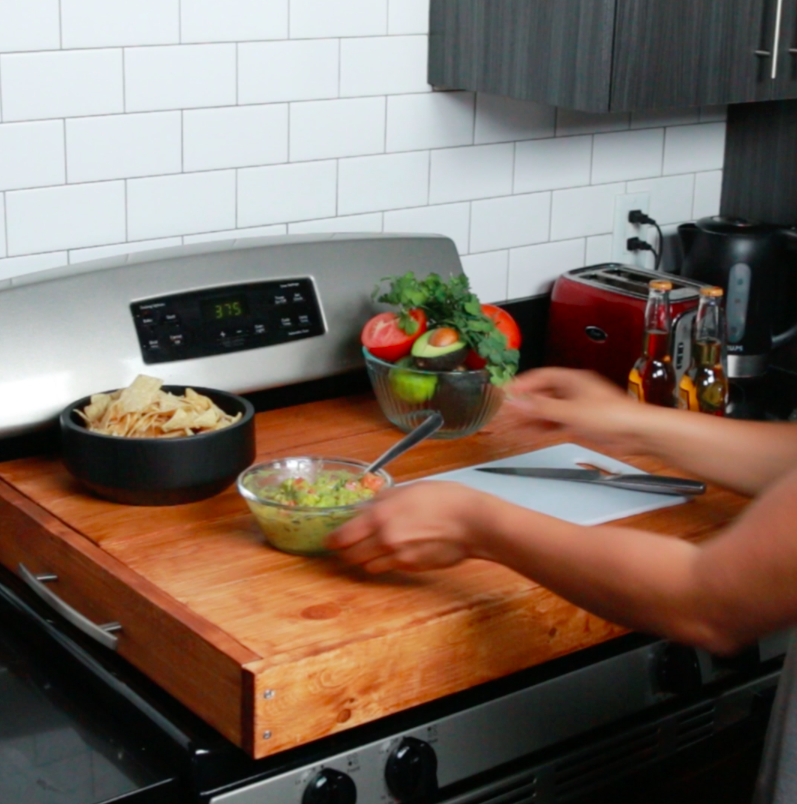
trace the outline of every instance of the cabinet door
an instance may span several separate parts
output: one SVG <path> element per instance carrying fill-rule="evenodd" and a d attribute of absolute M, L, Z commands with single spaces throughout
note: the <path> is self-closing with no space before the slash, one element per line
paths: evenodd
<path fill-rule="evenodd" d="M 432 85 L 442 88 L 478 91 L 588 111 L 608 111 L 615 0 L 432 0 L 430 9 L 429 80 Z"/>
<path fill-rule="evenodd" d="M 618 0 L 614 61 L 610 104 L 613 111 L 737 103 L 769 99 L 772 90 L 771 58 L 763 54 L 772 50 L 776 0 Z"/>
<path fill-rule="evenodd" d="M 792 99 L 797 98 L 797 0 L 781 0 L 782 4 L 781 21 L 779 35 L 777 65 L 777 74 L 773 82 L 772 99 L 777 100 Z M 776 4 L 778 0 L 769 0 Z"/>

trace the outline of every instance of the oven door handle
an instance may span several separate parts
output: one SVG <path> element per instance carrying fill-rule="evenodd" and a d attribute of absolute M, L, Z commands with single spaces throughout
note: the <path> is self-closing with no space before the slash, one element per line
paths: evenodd
<path fill-rule="evenodd" d="M 97 625 L 64 601 L 44 584 L 47 582 L 58 581 L 58 576 L 54 574 L 45 574 L 35 575 L 21 563 L 18 566 L 19 575 L 30 588 L 35 593 L 74 626 L 104 646 L 115 651 L 118 646 L 118 638 L 113 634 L 123 629 L 119 622 L 113 622 L 101 625 Z"/>

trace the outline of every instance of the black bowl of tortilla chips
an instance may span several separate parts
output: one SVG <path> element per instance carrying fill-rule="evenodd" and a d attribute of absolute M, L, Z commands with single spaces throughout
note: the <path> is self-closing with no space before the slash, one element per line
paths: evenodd
<path fill-rule="evenodd" d="M 248 400 L 228 392 L 201 387 L 163 386 L 159 380 L 141 375 L 127 388 L 85 397 L 67 406 L 60 414 L 61 456 L 67 470 L 89 490 L 102 498 L 129 505 L 159 506 L 189 503 L 215 495 L 232 484 L 240 472 L 255 460 L 254 408 Z"/>

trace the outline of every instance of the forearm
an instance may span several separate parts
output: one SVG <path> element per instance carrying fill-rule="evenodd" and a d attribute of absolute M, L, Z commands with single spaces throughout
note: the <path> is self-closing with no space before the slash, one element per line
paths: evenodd
<path fill-rule="evenodd" d="M 654 455 L 691 473 L 748 495 L 756 495 L 797 465 L 797 426 L 790 423 L 757 422 L 733 420 L 677 410 L 640 406 L 641 410 L 629 419 L 631 441 L 639 453 Z"/>

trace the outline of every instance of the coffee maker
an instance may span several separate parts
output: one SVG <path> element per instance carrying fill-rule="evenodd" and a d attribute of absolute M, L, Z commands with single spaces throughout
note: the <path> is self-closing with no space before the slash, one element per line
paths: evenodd
<path fill-rule="evenodd" d="M 761 378 L 766 374 L 774 350 L 797 336 L 797 230 L 735 218 L 715 216 L 679 226 L 678 230 L 684 253 L 681 274 L 686 277 L 723 288 L 727 328 L 727 365 L 729 379 Z"/>

